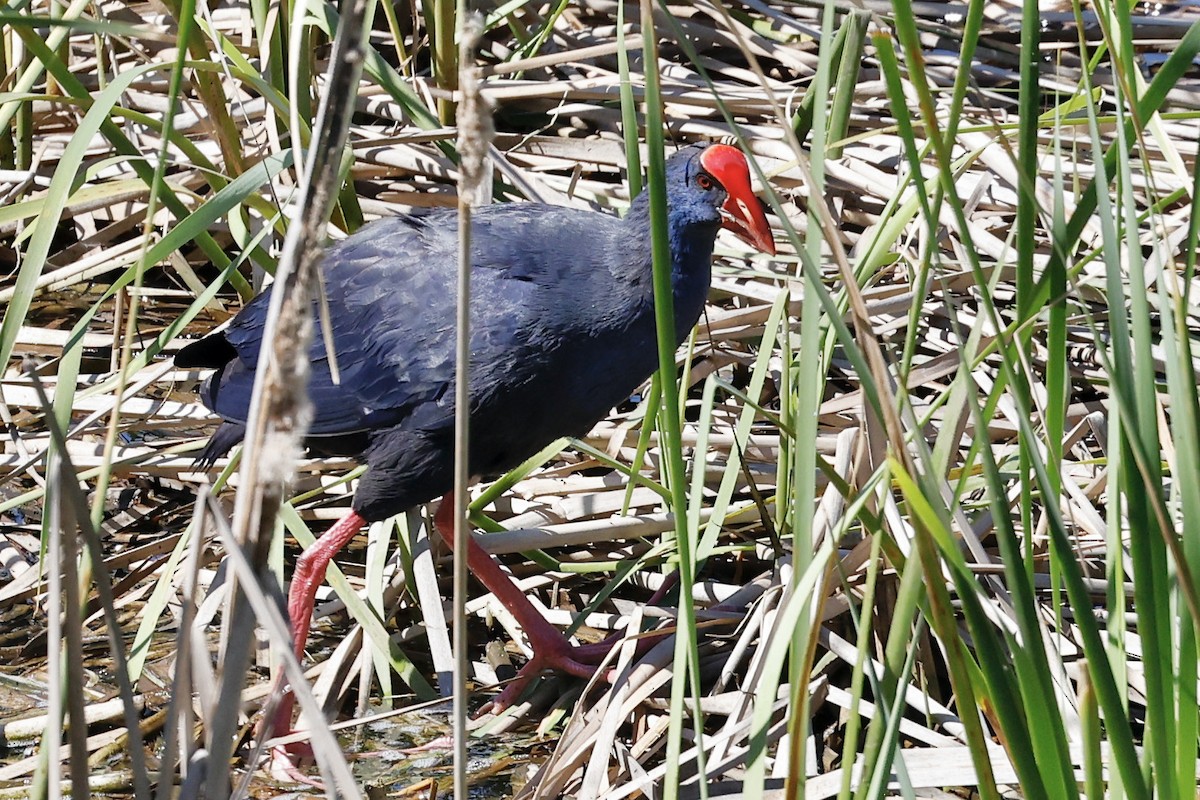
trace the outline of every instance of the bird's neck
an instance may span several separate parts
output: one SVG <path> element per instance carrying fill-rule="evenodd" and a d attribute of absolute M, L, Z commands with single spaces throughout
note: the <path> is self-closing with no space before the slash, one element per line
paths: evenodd
<path fill-rule="evenodd" d="M 672 280 L 678 292 L 682 285 L 700 282 L 706 290 L 709 281 L 712 255 L 719 224 L 694 223 L 688 220 L 683 210 L 669 207 L 667 221 L 669 250 L 672 258 Z M 651 264 L 652 244 L 648 192 L 644 192 L 635 198 L 625 219 L 627 241 L 636 248 L 636 252 L 644 254 L 644 264 Z"/>
<path fill-rule="evenodd" d="M 668 207 L 668 240 L 671 257 L 671 271 L 677 338 L 682 342 L 699 317 L 710 286 L 713 248 L 719 224 L 690 223 L 680 210 Z M 639 275 L 633 279 L 641 283 L 647 292 L 652 291 L 652 244 L 648 192 L 644 192 L 635 199 L 625 220 L 628 240 L 637 256 Z"/>

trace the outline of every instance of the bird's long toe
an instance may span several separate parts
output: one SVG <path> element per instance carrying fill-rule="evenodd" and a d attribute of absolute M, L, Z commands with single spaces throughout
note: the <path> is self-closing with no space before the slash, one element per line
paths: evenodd
<path fill-rule="evenodd" d="M 607 658 L 612 649 L 623 637 L 620 632 L 599 642 L 581 645 L 571 648 L 571 659 L 578 663 L 589 665 L 592 671 Z"/>
<path fill-rule="evenodd" d="M 308 742 L 293 742 L 286 744 L 278 745 L 270 749 L 268 759 L 268 769 L 274 779 L 283 783 L 291 783 L 305 785 L 320 789 L 324 788 L 321 781 L 306 774 L 302 768 L 303 764 L 315 763 L 315 756 Z"/>
<path fill-rule="evenodd" d="M 544 671 L 559 672 L 587 680 L 592 678 L 615 642 L 606 641 L 594 644 L 573 646 L 568 643 L 564 637 L 559 636 L 556 642 L 545 643 L 540 647 L 535 644 L 533 656 L 495 698 L 480 709 L 477 716 L 489 713 L 498 713 L 513 705 L 520 697 L 530 682 Z"/>

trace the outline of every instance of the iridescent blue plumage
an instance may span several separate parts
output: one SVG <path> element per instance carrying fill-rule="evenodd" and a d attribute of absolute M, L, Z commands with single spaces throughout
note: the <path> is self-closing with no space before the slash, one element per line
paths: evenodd
<path fill-rule="evenodd" d="M 476 474 L 495 474 L 516 465 L 559 436 L 581 435 L 645 381 L 657 365 L 648 202 L 643 193 L 623 219 L 600 213 L 534 204 L 497 205 L 481 209 L 473 217 L 471 315 L 471 471 Z M 426 216 L 384 218 L 327 249 L 322 266 L 341 380 L 334 385 L 321 339 L 312 344 L 311 396 L 315 407 L 309 443 L 320 451 L 362 456 L 370 467 L 356 493 L 355 509 L 367 519 L 383 519 L 451 489 L 454 380 L 454 317 L 457 234 L 455 213 L 437 212 Z M 667 163 L 668 205 L 677 342 L 683 340 L 701 314 L 710 281 L 711 256 L 727 193 L 703 170 L 703 145 L 677 152 Z M 205 455 L 214 459 L 238 441 L 248 408 L 267 307 L 266 293 L 249 304 L 226 329 L 182 350 L 176 363 L 218 368 L 201 389 L 205 403 L 227 421 Z"/>

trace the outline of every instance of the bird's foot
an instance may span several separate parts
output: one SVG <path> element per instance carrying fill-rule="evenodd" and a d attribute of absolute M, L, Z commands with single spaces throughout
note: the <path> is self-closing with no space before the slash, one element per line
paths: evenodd
<path fill-rule="evenodd" d="M 323 784 L 301 771 L 301 765 L 315 763 L 315 755 L 310 742 L 304 738 L 272 744 L 269 748 L 266 767 L 271 776 L 280 782 L 301 784 L 320 788 Z M 295 732 L 292 720 L 295 699 L 283 673 L 276 675 L 271 696 L 279 698 L 273 708 L 268 704 L 256 732 L 257 739 L 269 743 L 290 738 Z"/>
<path fill-rule="evenodd" d="M 306 741 L 297 741 L 271 747 L 268 759 L 268 768 L 271 775 L 275 780 L 286 783 L 302 784 L 320 789 L 324 787 L 321 781 L 306 774 L 301 767 L 305 763 L 315 763 L 315 757 L 311 745 Z"/>
<path fill-rule="evenodd" d="M 598 643 L 583 645 L 572 645 L 560 634 L 554 638 L 532 643 L 533 655 L 498 695 L 476 712 L 476 717 L 501 712 L 515 703 L 532 680 L 544 671 L 555 671 L 586 679 L 591 679 L 619 637 L 614 637 Z"/>

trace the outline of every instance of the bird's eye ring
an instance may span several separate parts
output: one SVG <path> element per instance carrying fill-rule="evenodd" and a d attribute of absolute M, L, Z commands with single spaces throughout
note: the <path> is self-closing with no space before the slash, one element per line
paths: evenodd
<path fill-rule="evenodd" d="M 712 178 L 706 174 L 701 173 L 696 177 L 697 184 L 701 189 L 708 190 L 712 189 L 714 186 L 714 182 Z"/>

